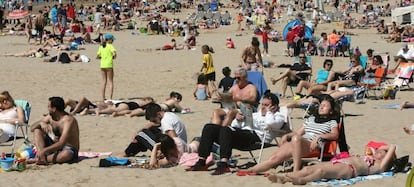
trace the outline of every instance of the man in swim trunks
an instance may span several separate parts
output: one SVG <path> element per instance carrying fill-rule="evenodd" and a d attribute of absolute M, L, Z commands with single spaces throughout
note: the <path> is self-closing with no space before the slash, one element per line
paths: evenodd
<path fill-rule="evenodd" d="M 34 132 L 35 143 L 37 150 L 36 158 L 27 163 L 45 164 L 52 163 L 72 163 L 78 161 L 78 153 L 80 145 L 79 134 L 79 129 L 77 120 L 66 112 L 64 111 L 65 105 L 64 100 L 60 97 L 50 97 L 48 105 L 49 115 L 31 125 L 31 132 Z"/>

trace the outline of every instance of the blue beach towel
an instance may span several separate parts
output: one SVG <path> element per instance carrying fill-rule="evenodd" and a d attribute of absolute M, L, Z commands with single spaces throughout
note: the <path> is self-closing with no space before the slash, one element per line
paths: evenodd
<path fill-rule="evenodd" d="M 327 186 L 341 186 L 352 185 L 356 183 L 357 182 L 363 181 L 370 180 L 380 179 L 386 177 L 391 177 L 394 175 L 393 172 L 383 172 L 383 173 L 372 175 L 364 176 L 360 176 L 353 178 L 345 180 L 341 180 L 333 179 L 326 181 L 317 181 L 309 183 L 312 185 Z"/>
<path fill-rule="evenodd" d="M 381 105 L 377 105 L 372 108 L 381 109 L 395 109 L 400 108 L 400 104 L 385 104 Z"/>

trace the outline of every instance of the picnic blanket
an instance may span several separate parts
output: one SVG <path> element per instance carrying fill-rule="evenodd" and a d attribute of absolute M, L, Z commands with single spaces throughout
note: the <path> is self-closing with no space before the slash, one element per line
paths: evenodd
<path fill-rule="evenodd" d="M 394 175 L 393 172 L 383 172 L 383 173 L 365 176 L 359 176 L 349 179 L 345 180 L 341 180 L 333 179 L 326 181 L 317 181 L 309 183 L 312 185 L 327 186 L 341 186 L 352 185 L 358 182 L 362 181 L 380 179 L 386 177 L 391 177 Z"/>

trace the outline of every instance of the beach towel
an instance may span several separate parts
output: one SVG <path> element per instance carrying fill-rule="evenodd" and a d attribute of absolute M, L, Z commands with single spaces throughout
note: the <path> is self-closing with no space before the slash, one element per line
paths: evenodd
<path fill-rule="evenodd" d="M 382 104 L 384 105 L 379 105 L 373 106 L 373 108 L 380 109 L 396 109 L 400 108 L 400 104 Z"/>
<path fill-rule="evenodd" d="M 391 177 L 394 175 L 393 172 L 383 172 L 383 173 L 365 176 L 359 176 L 349 179 L 345 180 L 341 180 L 333 179 L 326 181 L 315 181 L 310 183 L 311 185 L 328 186 L 341 186 L 352 185 L 358 182 L 362 181 L 380 179 L 386 177 Z"/>
<path fill-rule="evenodd" d="M 79 152 L 78 155 L 79 156 L 79 160 L 81 160 L 95 158 L 102 156 L 109 156 L 113 153 L 111 152 Z"/>

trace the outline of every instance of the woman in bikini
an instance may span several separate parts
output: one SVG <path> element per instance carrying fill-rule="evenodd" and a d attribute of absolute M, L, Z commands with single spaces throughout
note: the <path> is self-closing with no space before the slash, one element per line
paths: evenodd
<path fill-rule="evenodd" d="M 276 183 L 282 183 L 291 182 L 296 185 L 304 185 L 308 182 L 314 181 L 322 179 L 347 179 L 359 176 L 369 175 L 381 173 L 390 170 L 393 162 L 396 158 L 395 152 L 396 146 L 392 145 L 390 146 L 383 146 L 377 149 L 372 156 L 362 156 L 356 155 L 345 158 L 337 159 L 333 159 L 329 162 L 323 162 L 310 166 L 303 168 L 302 170 L 287 174 L 284 176 L 272 175 L 268 176 L 269 180 Z"/>
<path fill-rule="evenodd" d="M 170 97 L 164 101 L 165 102 L 159 104 L 163 111 L 170 112 L 181 112 L 183 108 L 179 103 L 182 101 L 182 96 L 180 93 L 173 91 L 170 93 Z"/>
<path fill-rule="evenodd" d="M 327 88 L 327 92 L 331 91 L 332 90 L 338 90 L 339 87 L 344 86 L 350 86 L 355 85 L 359 82 L 361 78 L 364 74 L 364 70 L 362 66 L 360 65 L 359 56 L 354 55 L 350 57 L 350 62 L 353 64 L 348 69 L 344 71 L 339 73 L 344 75 L 342 80 L 335 81 L 328 83 Z"/>
<path fill-rule="evenodd" d="M 240 66 L 249 71 L 250 70 L 257 70 L 257 68 L 261 67 L 263 72 L 263 66 L 261 54 L 259 46 L 260 46 L 260 42 L 259 42 L 257 37 L 253 37 L 251 42 L 251 46 L 246 47 L 243 51 L 242 54 L 241 59 L 242 63 Z"/>
<path fill-rule="evenodd" d="M 154 102 L 153 98 L 149 97 L 144 97 L 146 98 L 136 100 L 134 101 L 122 101 L 115 104 L 111 105 L 104 109 L 95 109 L 95 113 L 98 115 L 103 114 L 111 114 L 112 117 L 115 117 L 125 115 L 130 116 L 128 117 L 139 116 L 144 115 L 147 104 L 152 103 Z"/>

